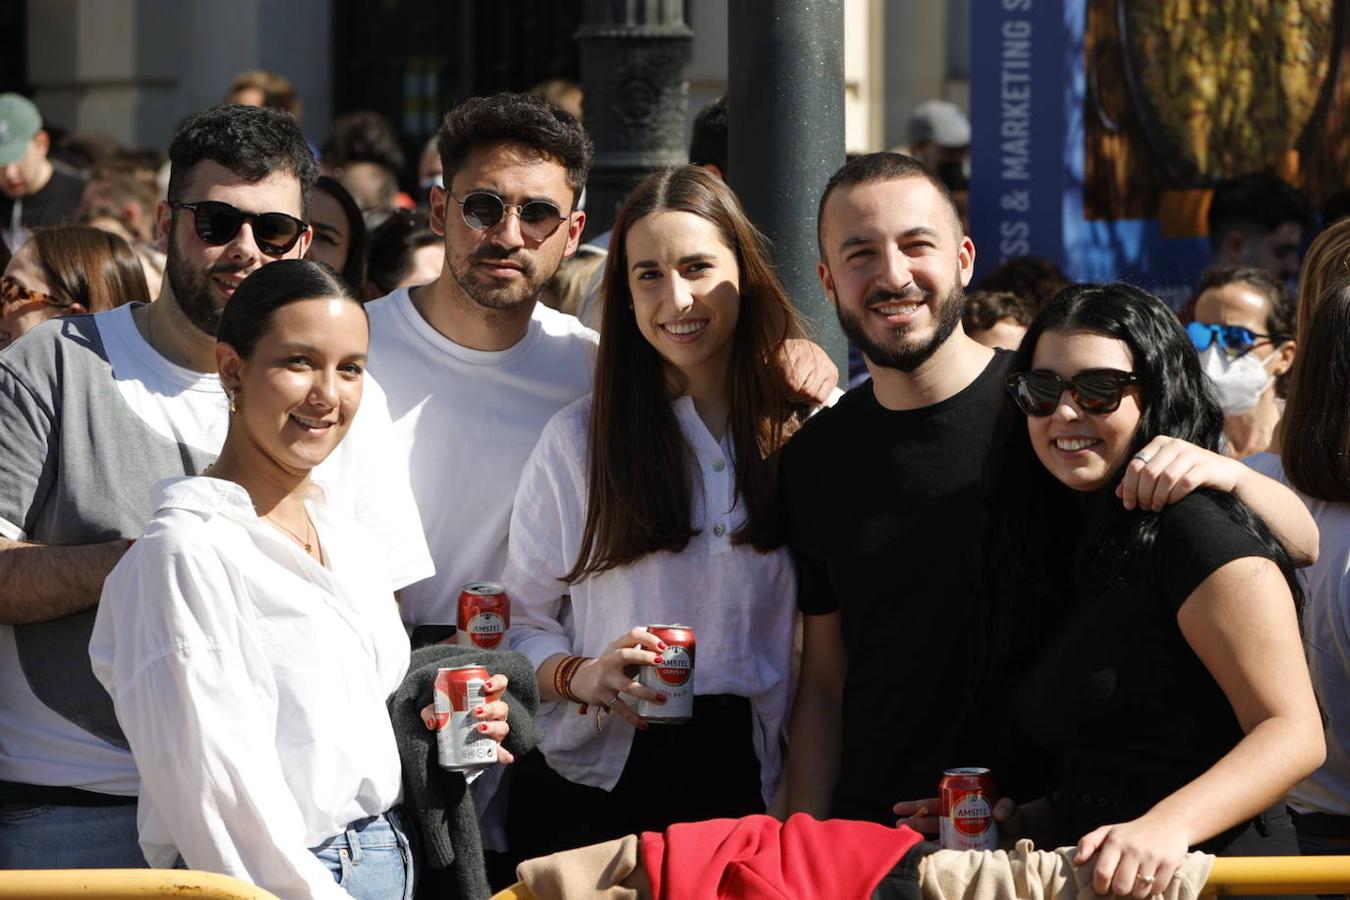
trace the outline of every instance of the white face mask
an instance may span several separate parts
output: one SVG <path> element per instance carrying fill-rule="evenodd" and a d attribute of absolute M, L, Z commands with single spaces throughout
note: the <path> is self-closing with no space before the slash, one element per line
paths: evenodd
<path fill-rule="evenodd" d="M 1251 352 L 1236 358 L 1230 358 L 1216 342 L 1200 354 L 1202 369 L 1215 390 L 1225 416 L 1232 416 L 1247 412 L 1256 407 L 1262 396 L 1275 380 L 1266 367 L 1266 362 L 1275 358 L 1275 353 L 1263 360 Z"/>

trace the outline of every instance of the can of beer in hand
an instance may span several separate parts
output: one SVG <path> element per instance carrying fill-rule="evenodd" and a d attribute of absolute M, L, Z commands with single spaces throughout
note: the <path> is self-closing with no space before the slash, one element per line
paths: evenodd
<path fill-rule="evenodd" d="M 940 843 L 943 849 L 966 850 L 997 850 L 997 827 L 991 811 L 996 800 L 994 778 L 988 768 L 956 768 L 945 770 L 939 786 Z"/>
<path fill-rule="evenodd" d="M 478 721 L 472 717 L 472 711 L 486 702 L 485 682 L 491 677 L 484 666 L 470 665 L 438 669 L 434 685 L 434 707 L 438 748 L 438 760 L 441 767 L 453 771 L 470 771 L 491 766 L 497 762 L 497 743 L 477 729 Z"/>
<path fill-rule="evenodd" d="M 647 625 L 647 630 L 665 643 L 666 647 L 654 665 L 640 667 L 639 683 L 643 686 L 666 695 L 666 703 L 639 700 L 637 713 L 650 724 L 679 724 L 691 721 L 693 714 L 695 647 L 695 636 L 692 627 L 684 625 Z"/>
<path fill-rule="evenodd" d="M 510 625 L 510 601 L 502 584 L 484 581 L 466 584 L 459 595 L 458 606 L 456 644 L 487 649 L 499 649 Z"/>

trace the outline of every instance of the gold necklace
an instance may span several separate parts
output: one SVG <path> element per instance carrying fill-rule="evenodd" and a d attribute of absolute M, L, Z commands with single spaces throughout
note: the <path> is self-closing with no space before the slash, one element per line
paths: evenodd
<path fill-rule="evenodd" d="M 295 539 L 304 549 L 308 553 L 312 553 L 312 543 L 308 540 L 311 530 L 309 518 L 307 514 L 305 518 L 306 530 L 306 537 L 302 538 L 293 531 L 273 518 L 269 515 L 264 515 L 263 518 Z"/>

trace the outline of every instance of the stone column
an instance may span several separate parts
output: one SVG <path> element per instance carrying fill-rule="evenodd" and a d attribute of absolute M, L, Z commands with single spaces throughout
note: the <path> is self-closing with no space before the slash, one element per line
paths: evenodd
<path fill-rule="evenodd" d="M 828 351 L 844 379 L 847 371 L 847 344 L 817 278 L 816 210 L 827 180 L 844 162 L 844 117 L 843 0 L 736 0 L 729 4 L 729 179 L 752 220 L 772 242 L 778 275 L 809 327 L 812 337 Z"/>
<path fill-rule="evenodd" d="M 635 184 L 654 169 L 687 162 L 686 127 L 687 82 L 685 73 L 693 36 L 684 19 L 682 0 L 586 0 L 581 27 L 575 33 L 580 47 L 585 123 L 596 144 L 595 159 L 587 189 L 587 237 L 609 230 L 618 207 Z"/>

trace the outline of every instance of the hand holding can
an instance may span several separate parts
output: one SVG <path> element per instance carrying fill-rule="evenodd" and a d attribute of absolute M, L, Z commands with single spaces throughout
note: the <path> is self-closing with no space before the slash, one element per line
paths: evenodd
<path fill-rule="evenodd" d="M 666 696 L 662 693 L 642 685 L 639 672 L 655 664 L 667 648 L 665 643 L 645 628 L 637 627 L 626 632 L 610 643 L 599 657 L 589 659 L 578 668 L 571 681 L 572 692 L 585 703 L 610 711 L 639 729 L 646 729 L 646 723 L 630 704 L 620 699 L 626 694 L 641 702 L 662 703 Z"/>
<path fill-rule="evenodd" d="M 437 729 L 438 759 L 440 766 L 448 770 L 465 772 L 492 766 L 498 761 L 498 744 L 486 732 L 485 723 L 477 721 L 477 711 L 487 703 L 486 685 L 490 675 L 485 667 L 471 665 L 438 669 L 434 689 L 434 712 Z"/>
<path fill-rule="evenodd" d="M 988 768 L 951 768 L 945 771 L 939 787 L 939 830 L 941 846 L 945 849 L 966 850 L 993 850 L 998 848 L 998 830 L 993 813 L 996 796 L 994 780 Z"/>
<path fill-rule="evenodd" d="M 665 694 L 665 701 L 659 704 L 644 700 L 639 701 L 637 713 L 650 723 L 681 724 L 689 721 L 693 718 L 695 643 L 694 629 L 685 625 L 674 624 L 670 625 L 649 625 L 647 630 L 665 644 L 666 648 L 652 665 L 640 671 L 639 680 L 646 688 Z"/>

